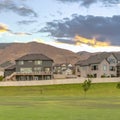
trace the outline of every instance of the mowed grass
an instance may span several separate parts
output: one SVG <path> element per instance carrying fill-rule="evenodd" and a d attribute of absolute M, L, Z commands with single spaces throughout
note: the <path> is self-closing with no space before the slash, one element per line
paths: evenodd
<path fill-rule="evenodd" d="M 87 93 L 86 97 L 84 96 L 84 92 L 81 84 L 60 85 L 40 86 L 34 86 L 14 87 L 0 87 L 0 120 L 53 120 L 119 120 L 120 118 L 120 89 L 116 88 L 117 83 L 100 83 L 98 84 L 93 84 Z"/>

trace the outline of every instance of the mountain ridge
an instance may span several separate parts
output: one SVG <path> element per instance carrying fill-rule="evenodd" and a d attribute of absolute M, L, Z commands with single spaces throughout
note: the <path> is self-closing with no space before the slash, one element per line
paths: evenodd
<path fill-rule="evenodd" d="M 6 61 L 13 61 L 18 58 L 24 55 L 34 53 L 40 53 L 44 54 L 53 59 L 55 63 L 63 63 L 68 62 L 73 64 L 79 60 L 80 58 L 80 56 L 79 56 L 75 53 L 71 51 L 59 48 L 49 45 L 41 43 L 35 42 L 29 42 L 27 43 L 5 43 L 7 44 L 3 43 L 0 43 L 0 63 L 2 63 Z"/>

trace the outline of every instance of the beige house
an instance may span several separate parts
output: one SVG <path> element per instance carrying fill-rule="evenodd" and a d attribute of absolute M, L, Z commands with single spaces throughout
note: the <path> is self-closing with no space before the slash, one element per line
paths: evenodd
<path fill-rule="evenodd" d="M 91 56 L 86 60 L 82 61 L 78 61 L 75 66 L 76 66 L 76 75 L 80 77 L 113 77 L 117 76 L 118 71 L 117 69 L 117 65 L 119 61 L 119 59 L 118 59 L 120 54 L 118 55 L 112 53 L 108 53 L 104 52 L 105 53 L 101 53 L 96 55 Z"/>

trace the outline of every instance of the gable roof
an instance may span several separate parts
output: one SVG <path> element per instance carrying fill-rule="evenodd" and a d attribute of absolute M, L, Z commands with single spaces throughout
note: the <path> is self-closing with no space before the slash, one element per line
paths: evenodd
<path fill-rule="evenodd" d="M 11 70 L 16 69 L 16 65 L 14 65 L 16 64 L 12 65 L 6 68 L 5 70 Z"/>
<path fill-rule="evenodd" d="M 47 60 L 53 61 L 53 60 L 45 55 L 41 54 L 28 54 L 26 55 L 25 55 L 17 59 L 16 60 L 16 61 L 23 60 L 46 60 L 49 61 Z"/>
<path fill-rule="evenodd" d="M 1 68 L 5 68 L 14 64 L 10 61 L 7 61 L 1 64 L 0 65 Z"/>
<path fill-rule="evenodd" d="M 102 53 L 90 56 L 87 60 L 78 61 L 76 64 L 76 65 L 87 66 L 91 64 L 97 64 L 101 63 L 101 62 L 112 54 L 113 53 L 108 53 L 104 52 Z"/>
<path fill-rule="evenodd" d="M 117 60 L 120 61 L 120 53 L 116 52 L 118 53 L 113 53 Z"/>

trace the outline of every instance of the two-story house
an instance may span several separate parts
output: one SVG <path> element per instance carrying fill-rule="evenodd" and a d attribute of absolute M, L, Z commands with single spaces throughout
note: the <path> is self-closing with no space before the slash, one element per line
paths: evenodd
<path fill-rule="evenodd" d="M 113 53 L 109 53 L 103 52 L 105 53 L 102 53 L 95 55 L 90 56 L 87 60 L 82 61 L 78 61 L 75 66 L 76 66 L 76 75 L 80 77 L 87 77 L 91 76 L 96 77 L 113 77 L 117 76 L 117 67 L 116 67 L 118 63 L 118 61 L 116 57 Z"/>
<path fill-rule="evenodd" d="M 117 64 L 117 77 L 120 77 L 120 53 L 114 53 L 114 54 L 118 61 Z"/>
<path fill-rule="evenodd" d="M 20 81 L 21 80 L 42 80 L 51 79 L 53 76 L 53 60 L 50 58 L 42 54 L 28 54 L 26 55 L 25 55 L 15 60 L 15 65 L 10 67 L 6 69 L 5 68 L 5 72 L 4 74 L 6 78 L 12 79 Z"/>

